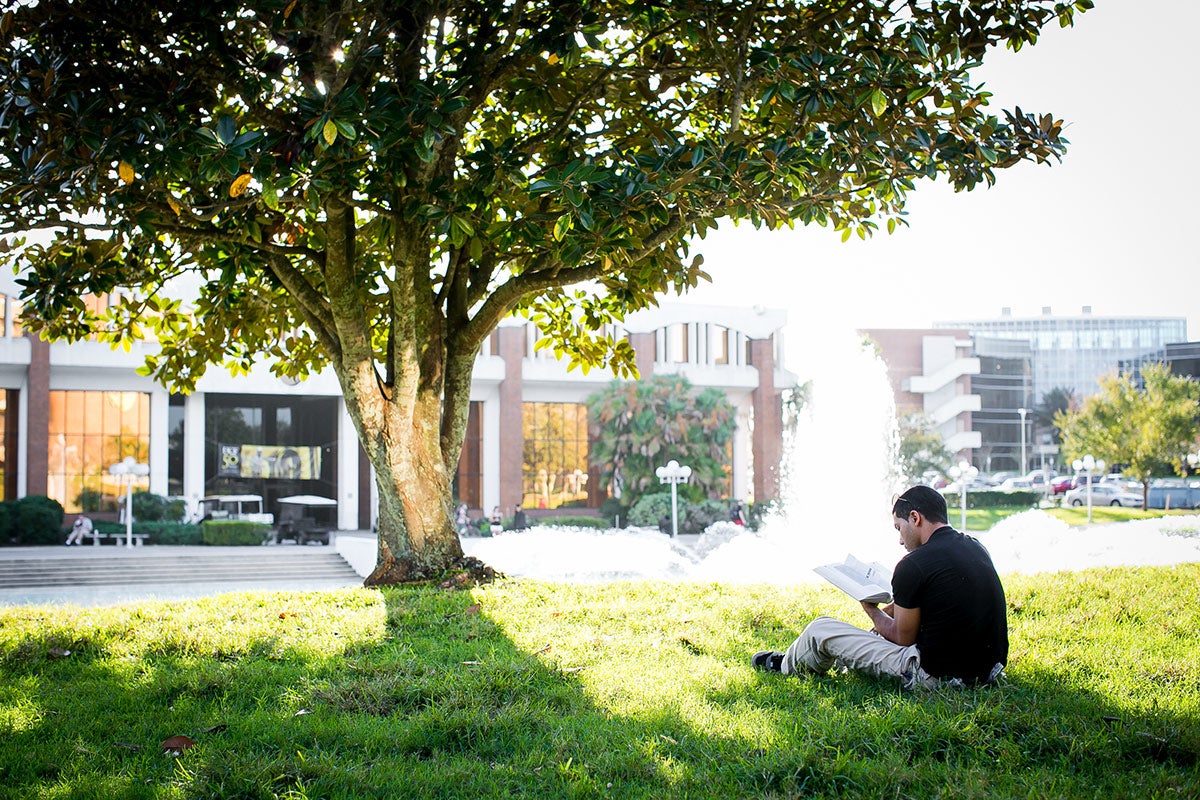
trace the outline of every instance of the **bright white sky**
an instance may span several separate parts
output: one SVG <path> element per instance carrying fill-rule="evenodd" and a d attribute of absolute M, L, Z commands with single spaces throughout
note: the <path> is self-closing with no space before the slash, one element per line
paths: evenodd
<path fill-rule="evenodd" d="M 1089 304 L 1094 314 L 1187 317 L 1189 340 L 1200 338 L 1200 279 L 1194 242 L 1200 169 L 1194 38 L 1200 27 L 1200 2 L 1188 0 L 1097 0 L 1097 8 L 1078 17 L 1074 28 L 1047 28 L 1036 46 L 1014 53 L 995 50 L 973 77 L 992 91 L 995 112 L 1018 105 L 1026 112 L 1050 112 L 1067 123 L 1068 152 L 1062 163 L 1050 167 L 1027 164 L 999 172 L 995 187 L 956 194 L 942 182 L 919 184 L 908 200 L 909 228 L 841 243 L 840 233 L 819 227 L 772 232 L 729 226 L 696 245 L 714 282 L 690 293 L 683 302 L 768 306 L 788 310 L 788 364 L 793 370 L 804 352 L 806 333 L 840 323 L 856 328 L 923 328 L 938 320 L 997 317 L 1006 305 L 1016 317 L 1037 316 L 1048 305 L 1055 315 L 1076 315 Z"/>

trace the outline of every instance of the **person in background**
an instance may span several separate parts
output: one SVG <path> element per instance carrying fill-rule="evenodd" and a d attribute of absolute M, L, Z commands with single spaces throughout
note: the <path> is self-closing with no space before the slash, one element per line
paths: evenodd
<path fill-rule="evenodd" d="M 730 519 L 735 525 L 742 526 L 746 526 L 746 520 L 741 502 L 739 501 L 734 501 L 731 511 Z"/>
<path fill-rule="evenodd" d="M 524 530 L 529 527 L 526 515 L 522 507 L 519 504 L 514 511 L 513 524 L 513 530 Z"/>
<path fill-rule="evenodd" d="M 92 534 L 94 527 L 92 521 L 84 515 L 80 515 L 75 520 L 71 531 L 65 543 L 66 546 L 81 545 L 85 536 Z"/>
<path fill-rule="evenodd" d="M 503 520 L 500 506 L 496 505 L 491 513 L 488 520 L 491 526 L 497 531 L 501 529 Z"/>

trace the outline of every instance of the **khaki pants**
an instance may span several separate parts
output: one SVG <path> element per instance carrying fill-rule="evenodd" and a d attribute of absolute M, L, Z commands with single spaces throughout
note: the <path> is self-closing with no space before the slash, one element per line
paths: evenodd
<path fill-rule="evenodd" d="M 821 675 L 836 666 L 843 667 L 876 677 L 889 676 L 899 679 L 905 688 L 936 688 L 939 680 L 925 672 L 920 665 L 920 653 L 915 645 L 903 646 L 892 643 L 875 633 L 829 617 L 818 617 L 809 624 L 786 652 L 782 664 L 782 673 L 786 675 L 806 671 Z"/>

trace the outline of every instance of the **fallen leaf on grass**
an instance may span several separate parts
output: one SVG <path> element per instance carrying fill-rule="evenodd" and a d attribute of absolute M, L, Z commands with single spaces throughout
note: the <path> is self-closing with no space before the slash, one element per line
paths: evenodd
<path fill-rule="evenodd" d="M 298 615 L 294 612 L 290 611 L 284 611 L 278 615 L 280 619 L 284 619 L 290 617 L 295 617 Z"/>
<path fill-rule="evenodd" d="M 477 603 L 467 607 L 464 612 L 469 615 L 479 614 L 481 609 L 481 604 Z"/>
<path fill-rule="evenodd" d="M 138 744 L 116 742 L 113 746 L 123 748 L 133 752 L 137 752 L 143 749 L 143 746 Z"/>
<path fill-rule="evenodd" d="M 570 674 L 580 672 L 586 668 L 582 666 L 578 666 L 576 667 L 571 667 L 563 668 L 559 671 L 565 674 Z"/>
<path fill-rule="evenodd" d="M 301 709 L 295 712 L 294 716 L 301 716 L 313 713 L 308 709 Z"/>
<path fill-rule="evenodd" d="M 168 754 L 173 756 L 177 756 L 194 745 L 195 741 L 184 735 L 175 735 L 162 742 L 161 749 Z"/>
<path fill-rule="evenodd" d="M 552 644 L 548 644 L 537 650 L 533 654 L 540 654 L 548 651 L 552 649 Z"/>
<path fill-rule="evenodd" d="M 68 649 L 56 648 L 52 648 L 48 651 L 48 655 L 52 658 L 65 658 L 70 656 L 72 652 Z"/>
<path fill-rule="evenodd" d="M 218 733 L 227 730 L 227 724 L 221 723 L 201 730 L 201 733 Z"/>

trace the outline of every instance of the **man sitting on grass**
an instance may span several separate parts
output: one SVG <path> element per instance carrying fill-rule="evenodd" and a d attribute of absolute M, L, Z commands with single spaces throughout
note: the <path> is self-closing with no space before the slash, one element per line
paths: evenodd
<path fill-rule="evenodd" d="M 907 552 L 896 566 L 892 580 L 894 602 L 881 609 L 877 603 L 861 602 L 874 627 L 871 631 L 825 616 L 812 621 L 785 653 L 762 650 L 751 661 L 755 668 L 787 674 L 806 672 L 820 674 L 837 665 L 870 675 L 898 677 L 905 688 L 934 688 L 942 682 L 971 685 L 995 682 L 1002 673 L 1009 652 L 1004 590 L 988 553 L 980 543 L 948 526 L 946 501 L 938 491 L 921 485 L 912 487 L 897 498 L 892 509 L 894 525 Z"/>

